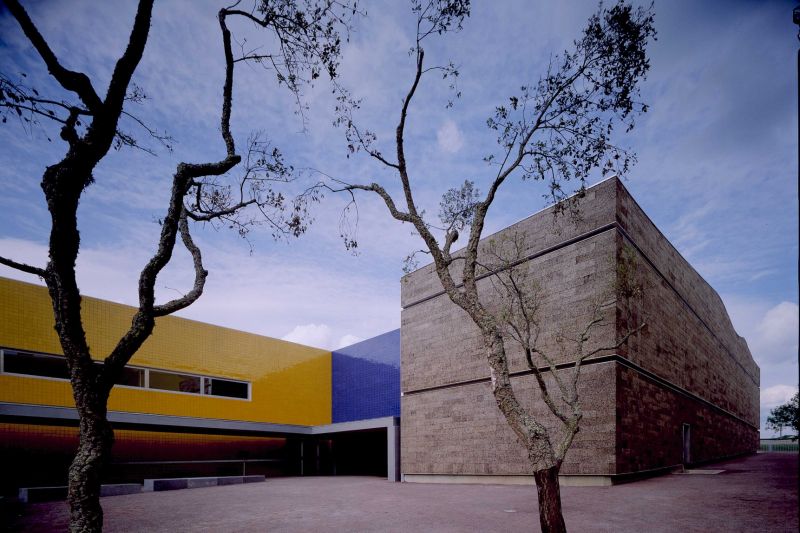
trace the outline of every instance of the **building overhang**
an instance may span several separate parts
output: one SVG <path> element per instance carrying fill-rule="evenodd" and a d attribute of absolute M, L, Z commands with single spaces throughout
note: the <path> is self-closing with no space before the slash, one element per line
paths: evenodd
<path fill-rule="evenodd" d="M 398 416 L 312 426 L 190 417 L 118 411 L 108 411 L 108 419 L 114 426 L 133 426 L 163 430 L 206 431 L 242 433 L 289 436 L 308 436 L 355 431 L 392 428 L 400 425 Z M 79 418 L 76 408 L 0 402 L 0 418 L 26 419 L 38 423 L 77 423 Z"/>

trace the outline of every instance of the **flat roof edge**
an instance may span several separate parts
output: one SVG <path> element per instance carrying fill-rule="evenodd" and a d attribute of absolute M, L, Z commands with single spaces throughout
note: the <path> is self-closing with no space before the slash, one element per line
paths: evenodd
<path fill-rule="evenodd" d="M 386 428 L 399 425 L 399 417 L 389 416 L 386 417 L 335 423 L 325 425 L 311 426 L 311 433 L 315 435 L 322 434 L 383 428 Z"/>
<path fill-rule="evenodd" d="M 108 418 L 110 422 L 115 423 L 182 428 L 257 432 L 263 433 L 312 434 L 311 426 L 216 419 L 212 419 L 167 415 L 113 411 L 109 411 Z M 0 402 L 0 416 L 7 416 L 59 420 L 79 420 L 76 408 L 66 407 Z"/>
<path fill-rule="evenodd" d="M 108 418 L 111 423 L 208 430 L 247 431 L 247 432 L 313 435 L 393 427 L 399 425 L 399 417 L 392 416 L 312 426 L 215 419 L 117 411 L 109 411 Z M 0 402 L 0 416 L 30 418 L 46 420 L 78 420 L 77 409 L 68 407 Z"/>

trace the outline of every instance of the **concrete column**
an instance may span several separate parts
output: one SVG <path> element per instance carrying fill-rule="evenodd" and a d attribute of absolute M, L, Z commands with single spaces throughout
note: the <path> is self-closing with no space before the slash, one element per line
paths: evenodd
<path fill-rule="evenodd" d="M 400 432 L 399 419 L 395 418 L 392 424 L 387 427 L 387 462 L 388 480 L 395 482 L 400 481 Z"/>

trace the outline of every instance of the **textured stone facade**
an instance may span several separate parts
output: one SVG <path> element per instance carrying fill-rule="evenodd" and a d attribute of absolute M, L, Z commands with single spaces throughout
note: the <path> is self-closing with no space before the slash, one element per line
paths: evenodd
<path fill-rule="evenodd" d="M 655 227 L 616 178 L 589 188 L 580 203 L 581 219 L 555 218 L 551 210 L 542 211 L 482 241 L 482 247 L 505 247 L 510 240 L 523 238 L 523 265 L 540 285 L 542 299 L 539 314 L 542 323 L 541 348 L 566 365 L 575 359 L 568 353 L 560 353 L 554 336 L 560 332 L 576 332 L 589 322 L 595 301 L 613 298 L 617 262 L 622 254 L 633 254 L 637 279 L 644 285 L 644 296 L 631 309 L 618 300 L 616 309 L 608 309 L 604 326 L 594 330 L 586 350 L 615 345 L 633 326 L 628 319 L 648 325 L 619 350 L 598 353 L 582 371 L 580 388 L 584 416 L 582 427 L 566 459 L 561 473 L 612 476 L 682 464 L 684 423 L 691 427 L 691 462 L 755 451 L 757 444 L 759 371 L 743 339 L 736 334 L 719 296 L 689 265 Z M 498 410 L 490 390 L 486 359 L 479 332 L 463 311 L 453 305 L 443 291 L 431 264 L 402 278 L 401 376 L 402 472 L 407 475 L 519 476 L 531 473 L 525 454 Z M 557 434 L 559 425 L 544 405 L 519 348 L 507 345 L 514 387 L 521 401 Z M 491 307 L 497 299 L 489 275 L 478 281 L 482 299 Z"/>

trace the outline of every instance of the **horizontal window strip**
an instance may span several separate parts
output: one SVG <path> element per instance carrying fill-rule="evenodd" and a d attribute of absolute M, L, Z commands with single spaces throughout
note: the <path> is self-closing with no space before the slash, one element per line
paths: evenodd
<path fill-rule="evenodd" d="M 115 385 L 153 390 L 212 396 L 217 397 L 250 400 L 251 383 L 249 382 L 210 376 L 197 375 L 147 367 L 125 366 L 115 381 Z M 0 373 L 57 380 L 69 380 L 69 376 L 66 358 L 62 355 L 47 354 L 11 348 L 0 348 Z M 98 365 L 103 365 L 101 361 L 94 361 Z"/>

